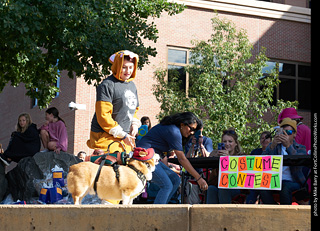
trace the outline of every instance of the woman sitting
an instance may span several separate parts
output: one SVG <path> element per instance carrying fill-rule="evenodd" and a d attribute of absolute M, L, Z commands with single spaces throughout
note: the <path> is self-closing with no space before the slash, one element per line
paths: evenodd
<path fill-rule="evenodd" d="M 18 116 L 18 121 L 16 130 L 11 134 L 11 138 L 8 147 L 3 154 L 0 155 L 0 160 L 7 165 L 12 161 L 18 162 L 25 157 L 32 156 L 36 153 L 40 151 L 41 145 L 39 135 L 36 124 L 32 123 L 31 117 L 28 113 L 24 113 Z"/>
<path fill-rule="evenodd" d="M 232 198 L 240 194 L 240 189 L 224 189 L 218 188 L 218 174 L 217 169 L 213 169 L 208 181 L 209 187 L 207 193 L 207 204 L 231 204 Z M 240 144 L 238 140 L 238 136 L 233 128 L 229 128 L 228 130 L 223 131 L 222 139 L 222 143 L 224 143 L 225 148 L 221 150 L 214 150 L 209 156 L 236 156 L 243 155 L 241 152 L 241 148 Z"/>
<path fill-rule="evenodd" d="M 68 147 L 68 140 L 67 131 L 65 123 L 59 116 L 59 111 L 54 107 L 52 107 L 46 110 L 45 118 L 46 120 L 45 124 L 41 127 L 41 129 L 40 134 L 43 146 L 46 149 L 41 152 L 49 151 L 53 151 L 59 154 L 61 150 L 62 151 L 66 152 Z"/>

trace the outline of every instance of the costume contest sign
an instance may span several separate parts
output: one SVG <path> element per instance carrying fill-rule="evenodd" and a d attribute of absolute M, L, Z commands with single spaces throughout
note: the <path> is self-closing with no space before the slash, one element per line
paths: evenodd
<path fill-rule="evenodd" d="M 281 190 L 282 182 L 282 175 L 283 159 L 281 155 L 267 156 L 221 156 L 219 166 L 219 181 L 218 186 L 219 188 L 238 189 L 249 189 L 272 190 Z"/>

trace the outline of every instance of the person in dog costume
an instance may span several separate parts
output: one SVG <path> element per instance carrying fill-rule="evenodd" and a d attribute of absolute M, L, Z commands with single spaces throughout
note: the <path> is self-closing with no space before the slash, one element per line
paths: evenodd
<path fill-rule="evenodd" d="M 95 112 L 91 124 L 90 138 L 87 142 L 87 146 L 92 149 L 96 149 L 98 148 L 107 151 L 108 145 L 115 141 L 121 141 L 123 144 L 127 152 L 130 152 L 134 146 L 135 137 L 141 124 L 141 123 L 136 114 L 139 108 L 138 96 L 136 87 L 133 81 L 136 76 L 138 61 L 138 55 L 132 52 L 126 50 L 124 51 L 120 51 L 112 55 L 109 60 L 112 64 L 111 71 L 112 69 L 113 74 L 106 78 L 96 89 L 96 97 Z M 110 152 L 121 151 L 122 149 L 121 145 L 115 142 L 110 148 Z"/>
<path fill-rule="evenodd" d="M 115 141 L 120 141 L 124 146 L 127 153 L 130 152 L 135 145 L 135 137 L 138 133 L 138 129 L 141 125 L 140 121 L 137 117 L 137 113 L 139 109 L 138 95 L 136 87 L 133 81 L 135 79 L 139 60 L 138 55 L 127 50 L 117 52 L 110 57 L 109 60 L 112 64 L 111 68 L 112 74 L 103 80 L 101 84 L 96 87 L 96 97 L 95 112 L 91 124 L 90 138 L 87 142 L 87 146 L 92 149 L 101 149 L 107 151 L 108 145 Z M 121 144 L 116 142 L 110 146 L 110 153 L 117 151 L 122 151 Z M 117 203 L 114 201 L 109 201 L 112 203 Z"/>

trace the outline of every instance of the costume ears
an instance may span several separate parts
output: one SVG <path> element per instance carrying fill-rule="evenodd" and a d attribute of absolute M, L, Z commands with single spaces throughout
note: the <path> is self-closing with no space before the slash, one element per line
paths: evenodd
<path fill-rule="evenodd" d="M 138 55 L 130 51 L 126 50 L 121 50 L 123 51 L 119 51 L 109 57 L 109 62 L 112 63 L 111 69 L 113 73 L 113 74 L 117 79 L 121 80 L 120 75 L 121 69 L 123 64 L 124 56 L 128 56 L 133 59 L 135 59 L 134 66 L 134 71 L 131 77 L 128 81 L 130 81 L 134 79 L 136 75 L 137 68 L 139 59 Z"/>
<path fill-rule="evenodd" d="M 121 59 L 122 59 L 124 55 L 127 56 L 129 56 L 131 58 L 136 58 L 137 62 L 138 60 L 138 55 L 128 50 L 121 50 L 123 51 L 119 51 L 109 57 L 109 62 L 113 64 L 114 63 L 117 56 Z"/>

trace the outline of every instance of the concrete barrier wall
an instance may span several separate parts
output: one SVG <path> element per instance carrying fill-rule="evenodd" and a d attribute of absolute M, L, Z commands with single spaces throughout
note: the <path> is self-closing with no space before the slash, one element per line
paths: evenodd
<path fill-rule="evenodd" d="M 311 230 L 311 206 L 273 205 L 207 205 L 203 206 L 199 205 L 195 205 L 190 208 L 190 230 L 200 230 L 199 227 L 203 230 L 219 230 L 228 231 L 235 230 L 240 231 L 254 230 L 252 231 L 265 230 L 283 230 L 281 231 L 290 230 L 298 231 L 307 230 Z"/>
<path fill-rule="evenodd" d="M 311 210 L 310 206 L 280 206 L 258 205 L 152 205 L 141 205 L 123 206 L 119 205 L 115 206 L 109 205 L 83 205 L 79 206 L 69 205 L 0 205 L 0 230 L 55 230 L 59 231 L 105 230 L 113 231 L 132 230 L 147 231 L 151 230 L 156 231 L 175 231 L 222 230 L 297 230 L 311 230 Z"/>

